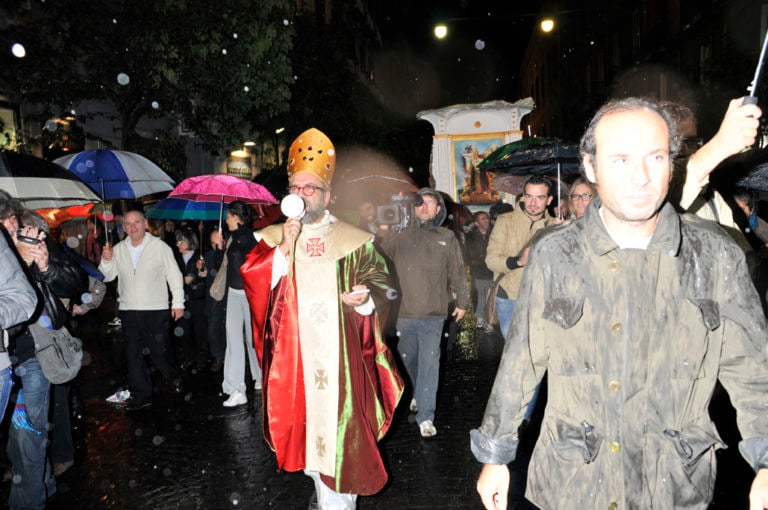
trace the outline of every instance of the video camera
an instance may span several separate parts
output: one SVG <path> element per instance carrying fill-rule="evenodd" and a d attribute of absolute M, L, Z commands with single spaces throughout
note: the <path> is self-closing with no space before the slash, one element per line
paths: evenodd
<path fill-rule="evenodd" d="M 389 225 L 391 230 L 399 234 L 412 223 L 414 212 L 413 208 L 422 204 L 423 202 L 421 195 L 413 193 L 399 193 L 391 196 L 389 204 L 377 206 L 377 223 L 381 225 Z"/>

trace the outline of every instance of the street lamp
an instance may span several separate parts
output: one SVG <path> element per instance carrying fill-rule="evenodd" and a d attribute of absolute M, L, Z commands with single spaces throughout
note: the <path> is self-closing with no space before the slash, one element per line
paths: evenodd
<path fill-rule="evenodd" d="M 434 27 L 434 34 L 437 39 L 443 39 L 447 36 L 448 30 L 446 25 L 443 24 L 439 24 Z"/>
<path fill-rule="evenodd" d="M 553 19 L 551 18 L 543 18 L 540 24 L 540 27 L 543 32 L 547 33 L 551 32 L 554 28 L 555 23 Z"/>

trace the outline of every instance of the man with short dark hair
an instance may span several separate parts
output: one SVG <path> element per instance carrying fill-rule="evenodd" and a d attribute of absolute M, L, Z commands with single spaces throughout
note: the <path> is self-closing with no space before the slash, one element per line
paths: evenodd
<path fill-rule="evenodd" d="M 718 380 L 728 392 L 737 413 L 741 436 L 739 450 L 757 474 L 750 495 L 751 510 L 768 508 L 768 420 L 765 413 L 768 390 L 768 325 L 746 267 L 743 252 L 719 226 L 691 215 L 679 215 L 666 200 L 675 152 L 680 146 L 673 119 L 658 103 L 636 97 L 608 102 L 593 116 L 579 149 L 587 178 L 596 184 L 598 194 L 580 220 L 542 234 L 535 244 L 520 287 L 519 302 L 481 427 L 471 431 L 471 448 L 476 458 L 485 465 L 476 486 L 486 509 L 506 509 L 509 478 L 507 464 L 515 458 L 519 444 L 518 429 L 535 386 L 547 372 L 549 393 L 541 431 L 528 468 L 527 498 L 541 508 L 707 508 L 713 496 L 715 451 L 724 447 L 707 410 Z M 742 148 L 754 140 L 754 130 L 738 138 Z"/>
<path fill-rule="evenodd" d="M 493 331 L 493 326 L 486 323 L 484 318 L 486 301 L 493 284 L 493 272 L 487 267 L 485 260 L 491 232 L 491 222 L 489 214 L 485 211 L 475 211 L 473 215 L 473 228 L 466 236 L 467 253 L 476 302 L 475 309 L 477 320 L 477 327 L 489 333 Z"/>
<path fill-rule="evenodd" d="M 488 268 L 494 272 L 494 279 L 503 274 L 496 296 L 496 308 L 502 335 L 506 339 L 513 312 L 524 267 L 528 260 L 531 241 L 536 233 L 550 224 L 552 218 L 546 210 L 553 198 L 551 193 L 552 183 L 544 176 L 532 175 L 525 182 L 522 195 L 517 208 L 511 212 L 500 215 L 497 219 L 488 243 L 487 253 L 485 261 Z"/>
<path fill-rule="evenodd" d="M 107 282 L 118 278 L 119 313 L 125 337 L 126 357 L 131 395 L 125 410 L 134 411 L 147 407 L 152 404 L 153 383 L 144 360 L 144 353 L 146 349 L 154 365 L 166 380 L 170 382 L 175 393 L 181 393 L 183 388 L 179 371 L 168 352 L 170 327 L 169 319 L 178 320 L 183 316 L 184 308 L 183 277 L 170 247 L 160 239 L 147 232 L 147 221 L 141 211 L 130 211 L 124 215 L 124 227 L 128 237 L 113 247 L 105 245 L 99 269 Z M 169 287 L 171 294 L 171 310 L 169 311 Z"/>

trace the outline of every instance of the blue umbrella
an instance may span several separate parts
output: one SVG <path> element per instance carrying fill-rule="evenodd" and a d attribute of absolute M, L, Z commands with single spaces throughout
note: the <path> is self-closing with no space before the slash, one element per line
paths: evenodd
<path fill-rule="evenodd" d="M 97 149 L 82 152 L 58 158 L 54 162 L 62 166 L 85 183 L 105 200 L 132 200 L 148 195 L 171 191 L 175 184 L 174 180 L 158 166 L 143 156 L 130 152 L 117 150 Z"/>
<path fill-rule="evenodd" d="M 174 198 L 169 197 L 162 200 L 153 205 L 151 209 L 146 215 L 147 218 L 156 219 L 189 220 L 219 220 L 220 206 L 217 202 L 195 202 L 190 200 Z"/>

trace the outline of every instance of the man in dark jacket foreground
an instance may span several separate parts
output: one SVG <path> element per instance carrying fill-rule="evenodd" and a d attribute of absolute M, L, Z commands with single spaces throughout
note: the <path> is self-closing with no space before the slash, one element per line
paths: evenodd
<path fill-rule="evenodd" d="M 471 431 L 471 448 L 483 467 L 477 486 L 486 509 L 506 509 L 509 474 L 506 464 L 514 460 L 519 442 L 517 432 L 536 384 L 548 373 L 549 398 L 540 433 L 528 470 L 527 498 L 542 508 L 706 509 L 711 500 L 715 476 L 715 450 L 724 447 L 707 410 L 718 379 L 728 392 L 738 414 L 741 453 L 757 473 L 750 495 L 751 510 L 768 508 L 768 361 L 766 357 L 767 324 L 741 250 L 718 225 L 689 215 L 679 216 L 666 201 L 673 159 L 680 144 L 672 117 L 656 103 L 634 97 L 606 103 L 595 115 L 581 141 L 581 156 L 587 178 L 596 184 L 599 197 L 589 205 L 583 219 L 543 234 L 534 246 L 524 274 L 510 332 L 481 428 Z M 758 122 L 738 137 L 740 148 L 753 143 Z"/>

